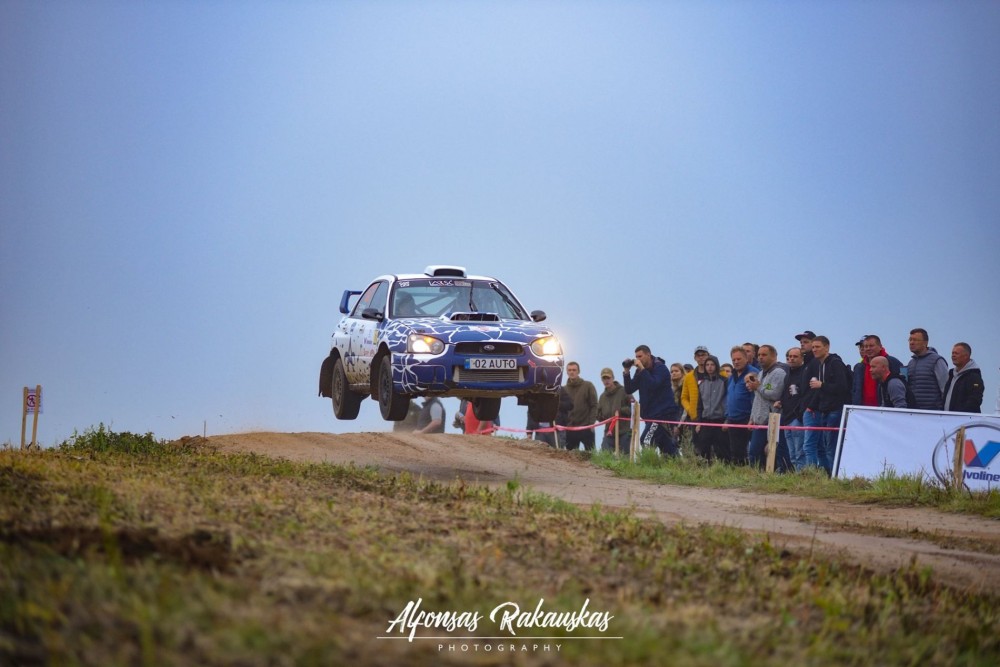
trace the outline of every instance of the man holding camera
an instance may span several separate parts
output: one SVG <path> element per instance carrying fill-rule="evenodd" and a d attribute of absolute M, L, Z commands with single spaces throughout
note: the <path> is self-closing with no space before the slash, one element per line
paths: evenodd
<path fill-rule="evenodd" d="M 674 394 L 669 370 L 663 359 L 652 356 L 649 346 L 641 345 L 635 349 L 635 358 L 623 361 L 623 384 L 626 392 L 630 394 L 638 390 L 643 418 L 659 421 L 672 421 L 678 418 L 678 407 L 674 399 Z M 677 456 L 679 452 L 677 445 L 670 433 L 670 426 L 666 424 L 647 423 L 640 438 L 643 446 L 655 445 L 664 456 Z M 629 372 L 634 366 L 635 370 L 634 378 Z"/>

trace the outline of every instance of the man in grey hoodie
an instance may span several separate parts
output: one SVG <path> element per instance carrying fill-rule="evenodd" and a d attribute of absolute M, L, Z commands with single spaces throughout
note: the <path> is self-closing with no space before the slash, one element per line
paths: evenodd
<path fill-rule="evenodd" d="M 927 331 L 921 328 L 911 330 L 908 342 L 909 348 L 913 355 L 907 366 L 907 381 L 916 403 L 908 407 L 925 410 L 942 411 L 945 386 L 948 379 L 948 363 L 933 347 L 929 347 L 929 337 Z"/>
<path fill-rule="evenodd" d="M 981 370 L 971 356 L 971 346 L 961 341 L 953 347 L 951 358 L 956 368 L 949 371 L 948 377 L 944 390 L 944 398 L 943 409 L 946 411 L 976 413 L 980 413 L 984 392 L 984 385 Z"/>
<path fill-rule="evenodd" d="M 772 345 L 760 345 L 758 353 L 758 360 L 761 371 L 757 375 L 751 374 L 746 377 L 746 388 L 755 393 L 749 422 L 753 425 L 768 425 L 770 413 L 775 411 L 774 404 L 782 398 L 786 377 L 786 369 L 778 362 L 776 350 Z M 763 467 L 768 434 L 766 429 L 753 429 L 748 449 L 748 458 L 750 466 Z M 776 469 L 780 472 L 784 472 L 792 468 L 784 433 L 780 432 L 776 449 Z"/>

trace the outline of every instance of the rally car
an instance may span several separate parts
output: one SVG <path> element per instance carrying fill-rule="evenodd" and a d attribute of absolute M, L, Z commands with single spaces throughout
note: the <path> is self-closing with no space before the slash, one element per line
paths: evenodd
<path fill-rule="evenodd" d="M 339 419 L 355 419 L 366 395 L 377 401 L 384 420 L 399 421 L 406 417 L 411 398 L 425 396 L 470 398 L 476 418 L 483 420 L 497 419 L 502 397 L 516 396 L 519 404 L 528 406 L 529 415 L 540 422 L 554 421 L 558 407 L 557 391 L 562 381 L 563 355 L 560 343 L 549 327 L 542 324 L 547 315 L 539 309 L 528 314 L 510 290 L 495 278 L 467 275 L 463 267 L 429 265 L 423 274 L 380 275 L 363 291 L 345 290 L 339 306 L 344 315 L 332 337 L 330 353 L 322 363 L 319 380 L 319 396 L 332 398 L 334 415 Z"/>

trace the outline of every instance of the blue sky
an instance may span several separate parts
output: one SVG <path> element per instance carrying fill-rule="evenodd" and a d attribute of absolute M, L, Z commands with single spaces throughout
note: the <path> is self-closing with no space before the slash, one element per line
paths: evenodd
<path fill-rule="evenodd" d="M 19 442 L 22 386 L 43 384 L 45 399 L 38 440 L 51 445 L 96 423 L 163 437 L 260 429 L 337 432 L 386 429 L 374 402 L 367 401 L 357 422 L 335 422 L 328 400 L 316 397 L 317 373 L 337 320 L 339 295 L 383 273 L 420 271 L 430 263 L 456 264 L 503 279 L 530 309 L 543 308 L 588 380 L 645 342 L 668 361 L 690 361 L 694 346 L 706 343 L 717 355 L 746 340 L 787 348 L 804 327 L 830 336 L 833 350 L 852 361 L 858 336 L 877 332 L 891 353 L 905 360 L 908 330 L 921 325 L 946 358 L 957 340 L 969 342 L 987 380 L 987 410 L 997 402 L 1000 315 L 1000 4 L 994 2 L 211 2 L 3 2 L 0 11 L 0 442 Z M 508 400 L 502 412 L 504 424 L 523 426 L 524 410 Z"/>

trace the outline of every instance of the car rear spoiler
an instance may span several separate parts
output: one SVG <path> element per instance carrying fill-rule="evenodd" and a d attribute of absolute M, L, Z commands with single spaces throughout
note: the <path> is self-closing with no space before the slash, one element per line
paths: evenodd
<path fill-rule="evenodd" d="M 362 291 L 349 290 L 345 290 L 342 296 L 339 309 L 340 313 L 345 314 L 349 314 L 350 310 L 349 305 L 349 301 L 352 296 L 356 296 L 362 294 Z"/>

